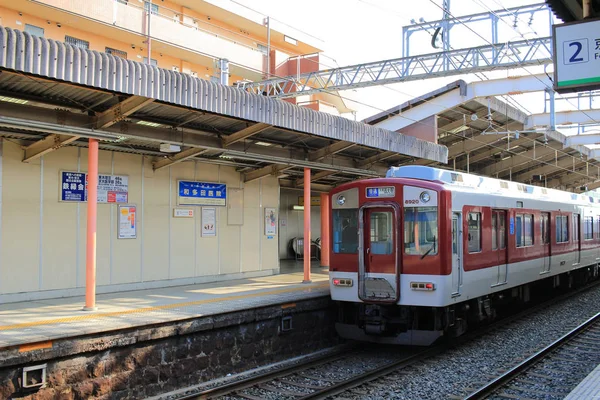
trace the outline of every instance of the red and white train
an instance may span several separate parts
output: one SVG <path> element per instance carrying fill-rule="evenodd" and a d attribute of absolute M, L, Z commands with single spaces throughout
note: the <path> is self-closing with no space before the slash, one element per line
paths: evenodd
<path fill-rule="evenodd" d="M 331 218 L 330 290 L 332 298 L 340 306 L 336 328 L 341 337 L 383 343 L 429 345 L 444 335 L 459 336 L 470 324 L 493 319 L 498 305 L 526 302 L 540 289 L 565 288 L 598 277 L 600 258 L 600 198 L 423 166 L 405 166 L 390 169 L 385 178 L 361 180 L 339 186 L 330 192 Z"/>

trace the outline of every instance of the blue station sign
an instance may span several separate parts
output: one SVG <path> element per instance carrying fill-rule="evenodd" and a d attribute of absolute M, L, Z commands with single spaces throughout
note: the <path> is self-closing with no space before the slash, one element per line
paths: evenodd
<path fill-rule="evenodd" d="M 178 183 L 178 205 L 214 206 L 226 206 L 226 184 L 191 181 L 180 181 Z"/>

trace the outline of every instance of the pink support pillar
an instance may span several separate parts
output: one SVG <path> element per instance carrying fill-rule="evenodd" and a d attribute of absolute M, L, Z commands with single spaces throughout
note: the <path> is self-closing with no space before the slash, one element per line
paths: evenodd
<path fill-rule="evenodd" d="M 95 304 L 96 290 L 96 244 L 97 222 L 97 198 L 98 176 L 98 141 L 94 139 L 89 139 L 88 166 L 87 197 L 87 235 L 86 258 L 86 297 L 84 311 L 93 311 L 97 309 Z"/>
<path fill-rule="evenodd" d="M 310 283 L 311 247 L 311 217 L 310 213 L 311 209 L 311 172 L 310 168 L 304 168 L 304 278 L 303 283 Z"/>
<path fill-rule="evenodd" d="M 329 195 L 326 193 L 321 193 L 321 260 L 321 267 L 329 268 L 330 264 L 330 224 L 329 201 Z"/>

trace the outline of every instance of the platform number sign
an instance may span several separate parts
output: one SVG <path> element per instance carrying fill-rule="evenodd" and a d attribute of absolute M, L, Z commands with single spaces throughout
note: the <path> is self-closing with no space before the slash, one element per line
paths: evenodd
<path fill-rule="evenodd" d="M 559 93 L 589 90 L 600 88 L 600 20 L 593 21 L 581 21 L 553 26 L 554 52 L 553 56 L 554 66 L 554 89 Z"/>

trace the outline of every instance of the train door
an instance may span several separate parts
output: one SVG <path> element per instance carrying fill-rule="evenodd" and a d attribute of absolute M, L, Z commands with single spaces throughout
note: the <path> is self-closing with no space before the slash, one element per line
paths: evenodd
<path fill-rule="evenodd" d="M 364 301 L 394 303 L 399 299 L 399 283 L 398 254 L 397 243 L 399 243 L 398 234 L 398 218 L 399 212 L 397 206 L 377 206 L 370 205 L 359 208 L 359 220 L 361 224 L 359 228 L 359 242 L 362 246 L 359 250 L 359 298 Z"/>
<path fill-rule="evenodd" d="M 506 226 L 507 212 L 504 210 L 492 210 L 492 250 L 495 255 L 494 257 L 497 261 L 497 277 L 494 284 L 492 286 L 505 284 L 507 281 L 507 265 L 508 261 L 507 252 Z"/>
<path fill-rule="evenodd" d="M 542 212 L 541 215 L 541 231 L 542 235 L 543 257 L 543 262 L 542 269 L 540 273 L 541 274 L 549 273 L 551 265 L 551 256 L 550 239 L 551 235 L 550 230 L 550 213 Z"/>
<path fill-rule="evenodd" d="M 452 220 L 452 296 L 455 297 L 460 295 L 460 289 L 462 285 L 462 252 L 462 232 L 460 227 L 462 226 L 461 217 L 461 213 L 454 213 Z"/>

